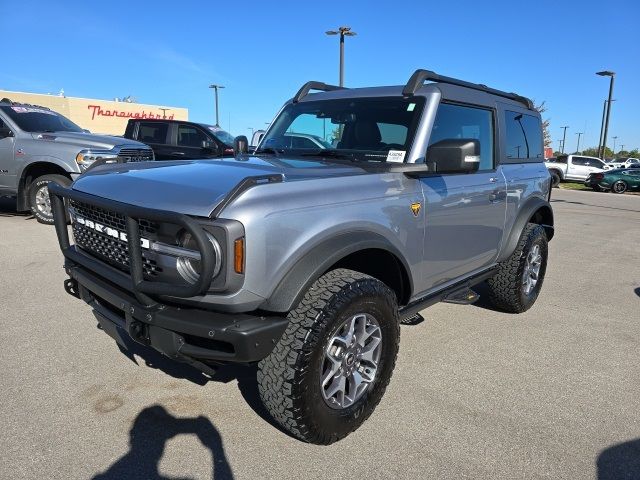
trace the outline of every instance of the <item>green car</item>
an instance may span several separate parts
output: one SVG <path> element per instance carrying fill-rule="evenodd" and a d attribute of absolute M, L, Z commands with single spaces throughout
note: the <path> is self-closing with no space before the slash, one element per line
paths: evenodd
<path fill-rule="evenodd" d="M 620 194 L 627 191 L 640 190 L 640 168 L 631 168 L 627 169 L 619 169 L 603 172 L 590 174 L 583 184 L 597 191 L 606 190 L 610 190 L 611 192 Z"/>

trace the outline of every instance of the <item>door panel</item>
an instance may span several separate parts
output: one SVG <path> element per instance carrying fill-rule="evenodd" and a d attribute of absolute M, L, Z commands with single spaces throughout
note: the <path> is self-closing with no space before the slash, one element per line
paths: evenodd
<path fill-rule="evenodd" d="M 0 138 L 0 188 L 14 188 L 16 183 L 16 168 L 14 154 L 15 137 Z M 6 128 L 4 122 L 0 119 L 0 128 Z"/>
<path fill-rule="evenodd" d="M 425 203 L 425 230 L 424 267 L 426 288 L 431 288 L 490 264 L 496 259 L 503 234 L 506 208 L 506 184 L 503 176 L 497 172 L 481 172 L 473 174 L 465 174 L 434 176 L 421 179 Z"/>

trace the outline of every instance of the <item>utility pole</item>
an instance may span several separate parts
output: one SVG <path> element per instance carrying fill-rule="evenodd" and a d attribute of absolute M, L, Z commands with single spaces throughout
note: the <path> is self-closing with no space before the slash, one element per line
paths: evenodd
<path fill-rule="evenodd" d="M 562 139 L 559 139 L 557 140 L 559 145 L 558 150 L 560 152 L 562 152 Z"/>
<path fill-rule="evenodd" d="M 621 144 L 621 148 L 620 151 L 623 152 L 624 152 L 624 144 Z"/>
<path fill-rule="evenodd" d="M 580 144 L 580 140 L 581 136 L 584 132 L 577 132 L 578 137 L 577 144 L 576 153 L 580 154 L 580 150 L 579 148 Z"/>
<path fill-rule="evenodd" d="M 618 136 L 614 136 L 612 137 L 614 141 L 613 152 L 615 158 L 616 155 L 616 145 Z"/>
<path fill-rule="evenodd" d="M 335 35 L 340 35 L 340 52 L 339 75 L 339 85 L 341 88 L 344 84 L 344 36 L 354 36 L 357 34 L 355 32 L 351 31 L 351 27 L 345 26 L 340 26 L 337 31 L 335 30 L 326 31 L 325 33 L 330 36 Z"/>
<path fill-rule="evenodd" d="M 615 75 L 615 72 L 611 71 L 603 71 L 599 72 L 596 72 L 597 75 L 602 76 L 610 76 L 610 82 L 608 100 L 606 112 L 606 116 L 603 134 L 602 151 L 601 159 L 604 160 L 606 156 L 606 146 L 610 116 L 612 98 Z"/>
<path fill-rule="evenodd" d="M 565 153 L 564 152 L 566 141 L 566 130 L 570 127 L 568 126 L 562 126 L 564 127 L 559 127 L 563 129 L 563 135 L 562 148 L 561 153 Z"/>
<path fill-rule="evenodd" d="M 219 118 L 218 99 L 218 89 L 220 89 L 225 88 L 225 87 L 221 85 L 211 84 L 208 88 L 213 88 L 215 92 L 215 102 L 216 126 L 219 127 Z"/>

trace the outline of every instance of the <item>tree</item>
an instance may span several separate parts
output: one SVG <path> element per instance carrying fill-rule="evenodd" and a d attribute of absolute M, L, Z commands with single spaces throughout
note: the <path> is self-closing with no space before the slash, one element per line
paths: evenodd
<path fill-rule="evenodd" d="M 552 144 L 551 136 L 549 130 L 549 119 L 543 119 L 542 124 L 543 133 L 544 147 L 550 147 Z M 537 105 L 534 104 L 534 108 L 542 115 L 546 110 L 545 101 L 543 101 Z"/>

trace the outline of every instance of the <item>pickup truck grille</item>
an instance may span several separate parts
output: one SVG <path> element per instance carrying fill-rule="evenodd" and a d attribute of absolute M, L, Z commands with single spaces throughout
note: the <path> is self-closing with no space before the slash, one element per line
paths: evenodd
<path fill-rule="evenodd" d="M 100 259 L 121 270 L 130 272 L 128 246 L 126 241 L 102 231 L 106 227 L 113 229 L 120 233 L 126 233 L 126 224 L 125 217 L 119 213 L 113 212 L 91 205 L 71 200 L 70 206 L 76 219 L 72 224 L 73 235 L 77 245 L 88 253 Z M 157 276 L 162 270 L 153 259 L 149 258 L 147 252 L 143 249 L 142 254 L 144 275 L 149 278 Z M 158 224 L 142 219 L 139 222 L 140 236 L 150 240 L 156 239 Z M 94 225 L 87 225 L 88 221 Z M 82 219 L 83 224 L 78 219 Z"/>
<path fill-rule="evenodd" d="M 119 159 L 122 159 L 123 162 L 128 162 L 149 161 L 154 159 L 152 150 L 147 148 L 121 148 L 118 154 Z"/>

